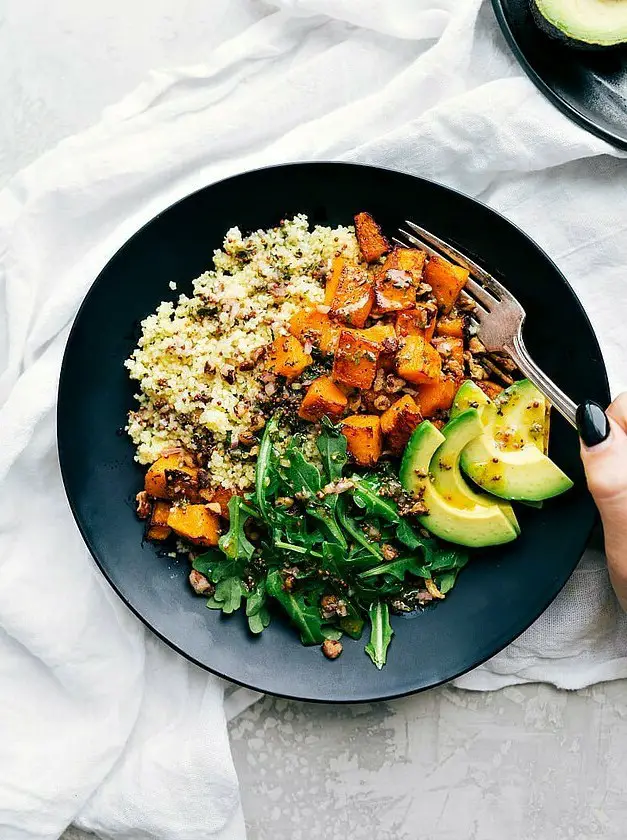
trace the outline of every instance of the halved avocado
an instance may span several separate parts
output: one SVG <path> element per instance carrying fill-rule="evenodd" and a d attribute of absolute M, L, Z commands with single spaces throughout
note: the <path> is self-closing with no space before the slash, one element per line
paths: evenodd
<path fill-rule="evenodd" d="M 514 540 L 519 534 L 498 505 L 489 506 L 481 504 L 472 507 L 458 507 L 446 500 L 436 488 L 429 470 L 434 454 L 447 439 L 430 421 L 424 421 L 413 433 L 403 455 L 400 472 L 400 479 L 404 488 L 423 502 L 427 512 L 418 517 L 421 524 L 433 534 L 451 542 L 470 547 L 482 547 L 503 544 Z M 457 452 L 456 460 L 460 459 Z"/>
<path fill-rule="evenodd" d="M 580 47 L 599 48 L 613 47 L 627 42 L 627 0 L 530 0 L 531 9 L 534 17 L 541 29 L 551 36 L 567 44 Z"/>
<path fill-rule="evenodd" d="M 446 501 L 458 508 L 473 508 L 480 505 L 499 508 L 519 535 L 520 527 L 513 509 L 509 503 L 501 501 L 485 493 L 479 493 L 472 489 L 461 473 L 459 464 L 461 453 L 472 440 L 483 434 L 484 428 L 477 409 L 472 408 L 463 412 L 449 422 L 442 431 L 445 440 L 436 451 L 430 463 L 430 471 L 434 488 L 441 494 Z"/>
<path fill-rule="evenodd" d="M 528 379 L 516 382 L 500 394 L 495 400 L 496 416 L 493 422 L 494 435 L 504 449 L 514 451 L 529 443 L 535 445 L 540 451 L 545 452 L 545 430 L 547 422 L 548 406 L 545 396 Z"/>

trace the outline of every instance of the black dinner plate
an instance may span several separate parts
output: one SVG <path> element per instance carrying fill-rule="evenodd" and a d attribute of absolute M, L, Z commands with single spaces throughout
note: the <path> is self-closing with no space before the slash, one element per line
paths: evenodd
<path fill-rule="evenodd" d="M 543 33 L 533 21 L 528 0 L 492 0 L 497 19 L 510 46 L 526 73 L 541 91 L 564 113 L 587 130 L 620 148 L 627 149 L 627 47 L 601 50 L 579 49 L 563 45 Z"/>
<path fill-rule="evenodd" d="M 267 228 L 296 213 L 307 213 L 312 223 L 349 224 L 356 212 L 367 208 L 391 235 L 407 217 L 457 244 L 502 279 L 523 303 L 529 315 L 525 338 L 535 358 L 573 399 L 609 400 L 605 368 L 594 332 L 575 294 L 551 260 L 520 230 L 486 206 L 440 185 L 394 171 L 341 163 L 302 163 L 248 172 L 202 189 L 161 213 L 126 243 L 95 280 L 77 316 L 67 344 L 59 386 L 58 447 L 66 491 L 79 528 L 98 565 L 118 594 L 142 621 L 173 648 L 208 670 L 254 689 L 298 699 L 333 702 L 354 702 L 390 698 L 435 686 L 473 668 L 505 647 L 540 615 L 564 585 L 583 552 L 594 518 L 594 508 L 585 488 L 575 432 L 557 416 L 551 436 L 552 456 L 576 481 L 574 490 L 538 510 L 520 510 L 522 537 L 506 547 L 478 552 L 451 595 L 434 609 L 393 621 L 395 633 L 386 668 L 378 672 L 364 652 L 365 641 L 346 641 L 343 656 L 329 663 L 317 648 L 303 648 L 289 625 L 278 615 L 260 638 L 251 636 L 241 613 L 227 618 L 205 607 L 205 600 L 194 595 L 187 582 L 188 562 L 167 557 L 158 547 L 143 540 L 143 525 L 134 514 L 134 496 L 143 484 L 144 470 L 133 461 L 134 448 L 122 429 L 135 392 L 123 365 L 137 341 L 140 321 L 162 301 L 191 290 L 192 280 L 207 268 L 227 229 L 236 224 L 244 231 Z M 179 285 L 176 294 L 167 285 L 173 280 Z"/>

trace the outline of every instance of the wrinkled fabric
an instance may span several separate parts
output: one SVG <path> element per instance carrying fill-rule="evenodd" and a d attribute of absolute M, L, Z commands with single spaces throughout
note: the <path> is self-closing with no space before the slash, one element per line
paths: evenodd
<path fill-rule="evenodd" d="M 121 244 L 147 220 L 184 195 L 218 179 L 260 165 L 303 159 L 341 159 L 383 165 L 440 181 L 482 199 L 526 230 L 558 262 L 585 305 L 600 338 L 614 391 L 625 387 L 625 237 L 627 190 L 622 154 L 568 121 L 538 94 L 509 54 L 487 3 L 477 0 L 271 0 L 265 17 L 213 52 L 204 65 L 156 72 L 89 130 L 66 140 L 14 178 L 0 196 L 0 836 L 5 840 L 53 840 L 71 820 L 109 840 L 237 840 L 245 835 L 227 737 L 223 683 L 180 658 L 145 631 L 103 582 L 79 536 L 63 495 L 55 444 L 55 399 L 62 353 L 72 319 L 95 276 Z M 534 679 L 570 689 L 627 675 L 627 623 L 611 594 L 599 546 L 590 549 L 559 599 L 515 644 L 457 684 L 482 691 Z M 252 693 L 228 698 L 232 715 L 256 696 Z"/>

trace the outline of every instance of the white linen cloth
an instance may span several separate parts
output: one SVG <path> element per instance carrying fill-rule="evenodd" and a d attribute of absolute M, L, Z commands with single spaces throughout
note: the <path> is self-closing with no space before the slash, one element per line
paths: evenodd
<path fill-rule="evenodd" d="M 94 567 L 73 522 L 63 494 L 56 455 L 54 408 L 60 363 L 69 326 L 86 291 L 105 262 L 139 226 L 178 198 L 217 179 L 258 165 L 300 159 L 344 159 L 384 165 L 438 180 L 481 198 L 523 227 L 552 255 L 574 286 L 597 328 L 615 391 L 625 386 L 625 227 L 627 223 L 627 182 L 622 154 L 570 123 L 535 91 L 506 49 L 486 2 L 467 0 L 267 0 L 267 16 L 210 55 L 205 65 L 156 73 L 89 130 L 67 140 L 17 176 L 0 195 L 0 789 L 1 840 L 53 840 L 70 821 L 112 840 L 233 840 L 244 836 L 236 779 L 228 748 L 222 683 L 165 648 L 124 608 Z M 610 593 L 600 552 L 589 553 L 556 603 L 519 641 L 457 685 L 483 690 L 523 681 L 542 680 L 570 689 L 627 675 L 627 624 Z"/>

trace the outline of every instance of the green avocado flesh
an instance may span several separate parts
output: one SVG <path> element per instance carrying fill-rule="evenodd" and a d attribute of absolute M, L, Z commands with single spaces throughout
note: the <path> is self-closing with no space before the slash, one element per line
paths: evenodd
<path fill-rule="evenodd" d="M 437 449 L 430 463 L 430 471 L 434 488 L 452 505 L 459 508 L 472 508 L 478 505 L 490 507 L 498 506 L 518 534 L 520 528 L 513 509 L 509 503 L 501 501 L 485 493 L 479 493 L 472 489 L 461 473 L 459 463 L 461 453 L 472 440 L 483 434 L 483 426 L 478 411 L 471 408 L 450 421 L 442 431 L 445 439 L 441 446 Z"/>
<path fill-rule="evenodd" d="M 535 17 L 541 27 L 551 35 L 565 41 L 580 45 L 595 47 L 611 47 L 627 42 L 627 0 L 531 0 L 531 7 Z"/>
<path fill-rule="evenodd" d="M 483 503 L 468 507 L 466 497 L 452 496 L 448 501 L 436 487 L 437 474 L 442 470 L 436 467 L 436 475 L 432 476 L 430 470 L 434 457 L 437 464 L 437 452 L 447 439 L 430 421 L 424 421 L 414 432 L 407 446 L 401 463 L 400 478 L 403 487 L 422 501 L 427 512 L 418 517 L 421 524 L 432 533 L 445 540 L 469 547 L 483 547 L 511 542 L 519 535 L 517 530 L 498 504 L 490 505 Z M 459 472 L 459 462 L 460 450 L 455 451 L 455 445 L 450 445 L 445 457 L 451 458 L 454 465 L 453 469 Z M 481 433 L 481 425 L 477 412 L 466 422 L 472 425 L 472 434 Z M 467 435 L 459 435 L 458 444 L 467 443 Z"/>
<path fill-rule="evenodd" d="M 572 482 L 546 454 L 548 406 L 544 396 L 526 379 L 509 386 L 493 403 L 474 383 L 467 382 L 462 385 L 454 403 L 452 414 L 456 416 L 469 404 L 480 402 L 478 410 L 485 433 L 476 437 L 464 448 L 461 456 L 461 467 L 465 474 L 482 489 L 502 499 L 530 502 L 538 502 L 559 495 L 572 487 Z"/>

